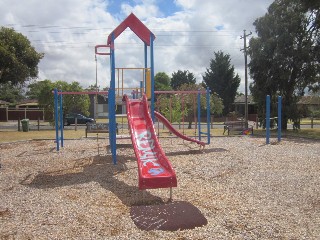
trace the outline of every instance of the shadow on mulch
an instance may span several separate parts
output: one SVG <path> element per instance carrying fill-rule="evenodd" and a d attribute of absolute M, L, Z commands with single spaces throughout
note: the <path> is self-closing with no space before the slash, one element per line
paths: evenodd
<path fill-rule="evenodd" d="M 190 203 L 183 201 L 178 201 L 159 205 L 137 206 L 131 206 L 130 216 L 135 224 L 139 229 L 148 231 L 152 230 L 175 231 L 180 230 L 193 229 L 197 227 L 201 227 L 207 224 L 207 220 L 200 211 L 200 210 Z"/>
<path fill-rule="evenodd" d="M 22 185 L 26 185 L 33 188 L 43 189 L 47 189 L 66 186 L 71 186 L 86 183 L 93 181 L 98 183 L 105 189 L 112 192 L 114 194 L 127 206 L 131 206 L 141 204 L 161 204 L 164 202 L 162 198 L 156 196 L 146 191 L 140 191 L 138 187 L 129 185 L 123 181 L 117 180 L 116 175 L 128 170 L 125 162 L 134 160 L 133 158 L 124 156 L 118 156 L 118 164 L 114 165 L 110 156 L 96 156 L 92 158 L 81 158 L 75 160 L 74 167 L 67 169 L 63 169 L 51 172 L 43 172 L 36 175 L 31 174 L 27 176 L 20 182 Z"/>
<path fill-rule="evenodd" d="M 201 154 L 215 152 L 225 152 L 229 150 L 222 148 L 212 148 L 210 149 L 194 150 L 181 151 L 167 152 L 164 154 L 167 156 L 172 156 L 187 155 L 194 154 L 192 155 Z"/>

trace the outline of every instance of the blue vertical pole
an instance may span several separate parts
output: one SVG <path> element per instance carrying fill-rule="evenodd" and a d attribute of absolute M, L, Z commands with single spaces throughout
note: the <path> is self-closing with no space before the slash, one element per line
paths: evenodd
<path fill-rule="evenodd" d="M 210 91 L 208 87 L 206 91 L 206 95 L 207 111 L 207 143 L 210 144 L 210 138 L 211 140 L 210 131 L 210 121 L 211 123 L 210 114 Z"/>
<path fill-rule="evenodd" d="M 146 83 L 147 70 L 148 66 L 148 58 L 147 54 L 148 54 L 147 48 L 147 44 L 145 42 L 144 47 L 144 58 L 145 64 L 144 68 L 145 66 L 144 75 L 144 79 L 142 87 L 144 88 L 144 93 L 146 93 L 146 87 L 145 89 Z"/>
<path fill-rule="evenodd" d="M 64 145 L 64 141 L 63 137 L 64 138 L 63 132 L 64 128 L 63 130 L 64 126 L 63 115 L 63 99 L 62 90 L 60 90 L 60 135 L 61 147 L 65 146 Z"/>
<path fill-rule="evenodd" d="M 197 100 L 198 114 L 198 127 L 199 141 L 201 141 L 201 114 L 200 109 L 201 111 L 200 106 L 201 106 L 200 101 L 200 96 L 201 98 L 200 94 L 200 90 L 198 90 Z"/>
<path fill-rule="evenodd" d="M 112 156 L 113 162 L 115 164 L 117 164 L 116 153 L 116 127 L 115 106 L 116 105 L 115 98 L 115 56 L 114 43 L 115 37 L 113 32 L 112 34 L 111 51 L 111 78 L 110 87 L 108 93 L 109 116 L 109 138 Z"/>
<path fill-rule="evenodd" d="M 270 95 L 267 95 L 266 98 L 266 144 L 269 144 L 270 142 Z"/>
<path fill-rule="evenodd" d="M 58 92 L 56 88 L 54 90 L 54 111 L 55 123 L 56 139 L 56 148 L 58 152 L 59 150 L 59 133 L 58 116 Z"/>
<path fill-rule="evenodd" d="M 143 89 L 143 82 L 145 81 L 140 81 L 140 89 L 141 93 L 140 91 L 140 97 L 142 97 L 144 92 Z"/>
<path fill-rule="evenodd" d="M 281 136 L 282 124 L 282 97 L 280 96 L 278 96 L 278 142 L 282 141 L 281 140 Z"/>
<path fill-rule="evenodd" d="M 154 103 L 155 99 L 154 92 L 154 56 L 153 45 L 154 37 L 152 33 L 150 33 L 150 59 L 151 77 L 151 116 L 153 123 L 155 118 L 154 113 Z"/>

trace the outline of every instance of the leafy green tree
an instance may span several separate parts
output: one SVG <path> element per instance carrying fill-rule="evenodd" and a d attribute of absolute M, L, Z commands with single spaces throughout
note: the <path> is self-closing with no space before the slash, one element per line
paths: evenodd
<path fill-rule="evenodd" d="M 158 91 L 165 91 L 172 90 L 171 86 L 170 85 L 170 77 L 164 72 L 159 72 L 155 75 L 154 80 L 155 78 L 155 90 Z"/>
<path fill-rule="evenodd" d="M 203 85 L 219 95 L 223 101 L 224 108 L 223 113 L 224 115 L 228 114 L 231 110 L 237 93 L 238 88 L 240 84 L 240 79 L 239 75 L 234 73 L 234 66 L 231 65 L 231 59 L 229 54 L 225 54 L 221 51 L 217 51 L 219 52 L 214 52 L 214 59 L 210 59 L 210 67 L 206 71 L 203 77 Z"/>
<path fill-rule="evenodd" d="M 274 109 L 276 106 L 276 95 L 281 95 L 283 98 L 283 114 L 282 129 L 287 129 L 287 120 L 290 119 L 295 123 L 299 123 L 300 114 L 296 105 L 300 95 L 301 97 L 307 88 L 319 83 L 319 42 L 319 29 L 313 24 L 315 16 L 302 4 L 301 0 L 277 0 L 269 6 L 268 11 L 264 16 L 257 19 L 254 24 L 258 36 L 250 39 L 250 48 L 248 52 L 251 59 L 249 64 L 250 74 L 254 82 L 250 85 L 250 89 L 256 103 L 258 103 L 258 112 L 262 119 L 265 115 L 265 95 L 272 95 Z"/>
<path fill-rule="evenodd" d="M 81 113 L 87 116 L 89 115 L 90 100 L 88 95 L 64 95 L 63 98 L 63 102 L 64 112 L 67 113 Z M 55 87 L 62 90 L 62 91 L 69 92 L 81 92 L 85 90 L 80 86 L 80 83 L 75 81 L 71 83 L 70 84 L 64 81 L 58 81 L 56 82 L 55 83 Z"/>
<path fill-rule="evenodd" d="M 16 85 L 13 85 L 9 82 L 1 84 L 0 85 L 0 99 L 11 103 L 16 103 L 24 99 L 23 90 L 22 86 L 20 84 Z"/>
<path fill-rule="evenodd" d="M 169 121 L 181 123 L 182 119 L 188 122 L 188 128 L 191 129 L 192 127 L 192 122 L 194 121 L 194 117 L 197 116 L 197 95 L 188 93 L 180 93 L 182 94 L 169 95 L 165 94 L 161 94 L 157 99 L 157 105 L 158 109 Z M 210 109 L 211 113 L 222 114 L 223 105 L 222 100 L 214 93 L 210 95 Z M 183 84 L 177 89 L 180 91 L 195 91 L 199 90 L 204 91 L 205 89 L 201 85 L 195 84 Z M 200 102 L 202 111 L 206 110 L 206 95 L 201 94 Z"/>
<path fill-rule="evenodd" d="M 195 116 L 197 116 L 197 106 L 198 102 L 196 94 L 191 94 L 185 93 L 187 94 L 181 94 L 180 96 L 180 100 L 186 109 L 185 112 L 186 119 L 188 122 L 188 128 L 191 129 Z M 221 114 L 223 109 L 223 106 L 222 99 L 218 97 L 218 95 L 214 93 L 213 93 L 211 94 L 210 95 L 210 110 L 211 114 L 215 113 L 217 114 Z M 196 91 L 198 90 L 203 91 L 207 90 L 200 84 L 184 84 L 179 87 L 178 91 Z M 200 104 L 201 112 L 203 112 L 207 110 L 207 105 L 206 96 L 205 94 L 201 94 L 200 100 Z"/>
<path fill-rule="evenodd" d="M 191 73 L 187 70 L 183 71 L 179 70 L 178 71 L 173 73 L 172 75 L 171 82 L 171 86 L 173 90 L 177 90 L 181 85 L 186 84 L 195 84 L 196 82 L 196 80 L 193 73 Z"/>
<path fill-rule="evenodd" d="M 1 27 L 0 30 L 0 83 L 5 83 L 10 82 L 14 85 L 24 83 L 29 80 L 37 77 L 38 73 L 38 65 L 39 61 L 44 57 L 43 53 L 38 53 L 31 45 L 30 41 L 24 36 L 20 33 L 15 32 L 15 30 L 10 28 Z"/>
<path fill-rule="evenodd" d="M 164 94 L 161 94 L 161 95 L 157 97 L 157 104 L 156 102 L 157 110 L 163 114 L 170 122 L 174 123 L 176 122 L 180 124 L 186 112 L 181 109 L 181 103 L 180 99 L 178 95 L 172 95 L 168 96 Z"/>
<path fill-rule="evenodd" d="M 53 82 L 49 80 L 43 80 L 45 81 L 40 81 L 33 83 L 28 86 L 29 90 L 27 93 L 27 97 L 38 99 L 39 105 L 45 108 L 46 111 L 50 113 L 54 113 L 54 94 L 51 92 L 56 88 L 65 92 L 79 92 L 83 91 L 83 89 L 78 82 L 73 82 L 70 84 L 64 81 Z M 86 95 L 63 95 L 63 105 L 64 113 L 82 113 L 87 116 L 89 113 L 88 111 L 90 103 L 89 97 Z M 53 114 L 50 115 L 53 116 Z"/>

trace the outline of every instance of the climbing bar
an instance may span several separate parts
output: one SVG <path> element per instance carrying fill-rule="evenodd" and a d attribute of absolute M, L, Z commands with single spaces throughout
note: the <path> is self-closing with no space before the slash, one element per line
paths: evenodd
<path fill-rule="evenodd" d="M 108 52 L 98 52 L 98 49 L 101 48 L 110 48 L 110 45 L 96 45 L 95 48 L 95 54 L 98 55 L 110 55 L 110 53 Z"/>

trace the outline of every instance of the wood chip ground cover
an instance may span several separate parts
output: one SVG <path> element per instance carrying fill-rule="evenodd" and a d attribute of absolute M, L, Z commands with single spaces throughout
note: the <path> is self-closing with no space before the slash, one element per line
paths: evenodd
<path fill-rule="evenodd" d="M 284 139 L 281 143 L 266 145 L 264 138 L 244 137 L 215 137 L 202 153 L 196 146 L 178 139 L 160 139 L 160 143 L 175 169 L 178 180 L 178 187 L 173 189 L 173 199 L 175 203 L 181 202 L 196 208 L 208 222 L 202 226 L 191 229 L 170 231 L 158 230 L 144 230 L 138 227 L 130 214 L 133 207 L 146 206 L 159 206 L 167 204 L 170 189 L 154 189 L 143 192 L 138 190 L 138 179 L 137 166 L 130 140 L 121 140 L 117 150 L 118 164 L 113 166 L 110 154 L 107 151 L 107 140 L 99 140 L 99 156 L 96 139 L 67 140 L 65 146 L 60 152 L 56 152 L 54 142 L 50 140 L 20 142 L 0 145 L 0 239 L 224 239 L 320 239 L 320 142 L 297 139 Z"/>

